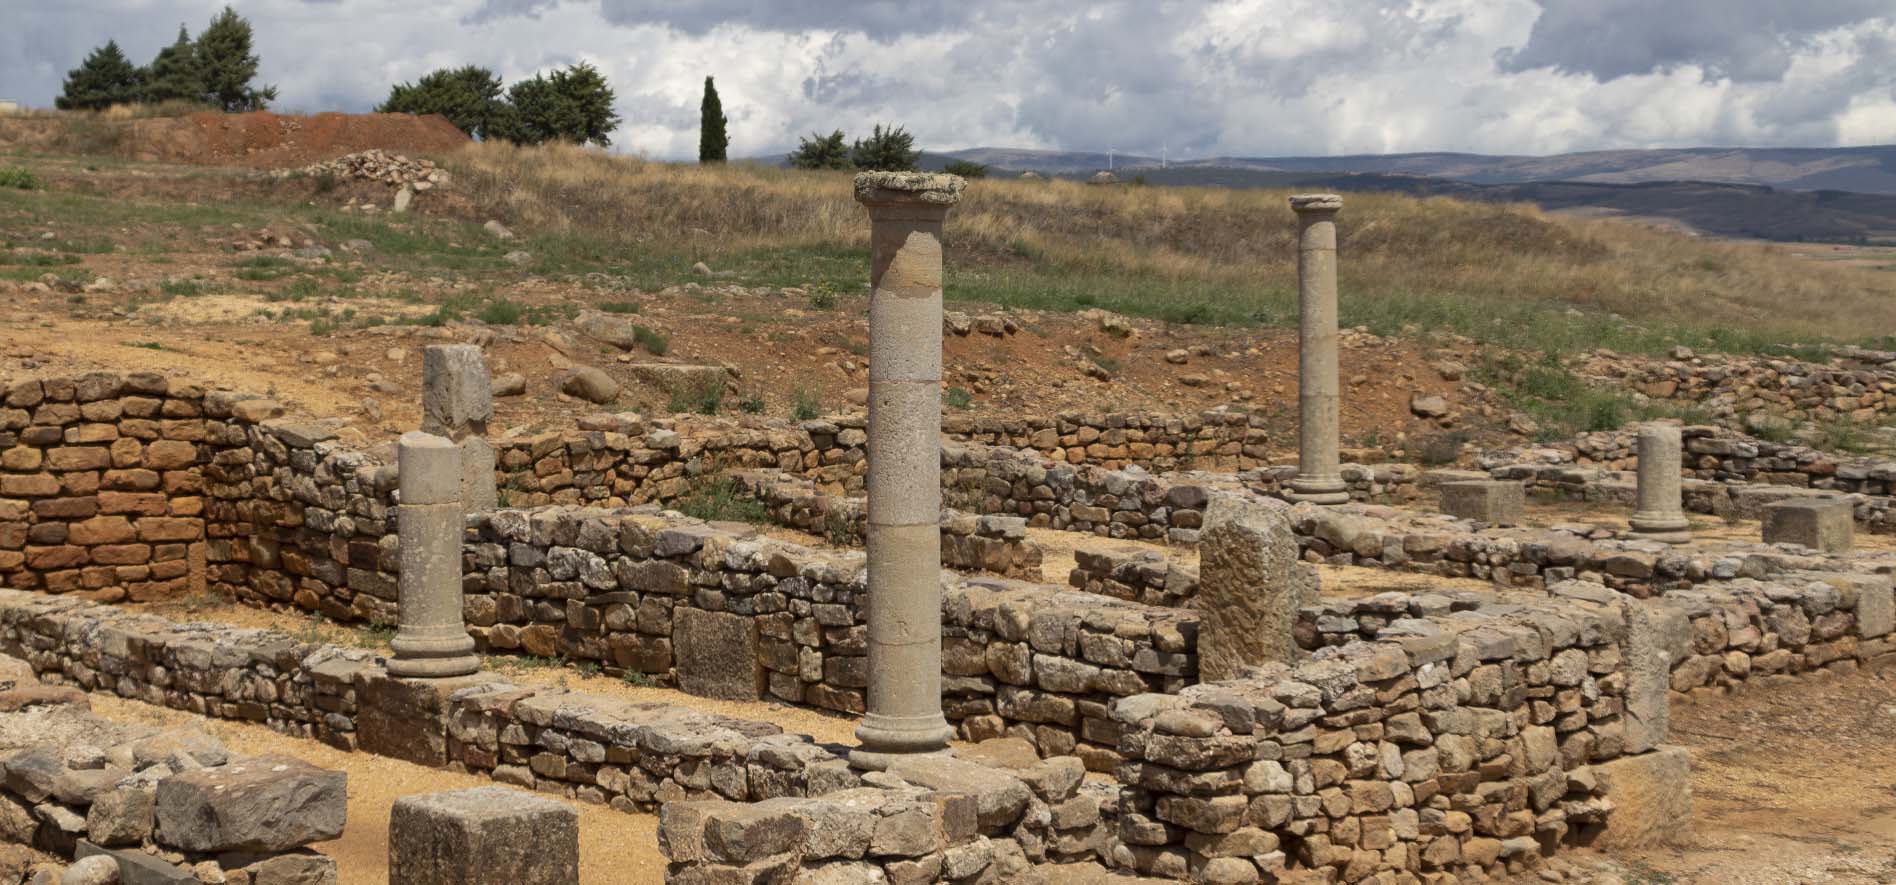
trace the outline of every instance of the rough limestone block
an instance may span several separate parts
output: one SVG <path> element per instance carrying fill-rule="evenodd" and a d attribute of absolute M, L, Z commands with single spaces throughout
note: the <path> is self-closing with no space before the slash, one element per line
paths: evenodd
<path fill-rule="evenodd" d="M 1689 650 L 1691 642 L 1690 621 L 1683 610 L 1664 601 L 1627 599 L 1622 605 L 1628 630 L 1625 657 L 1627 680 L 1625 691 L 1625 739 L 1627 753 L 1642 753 L 1659 745 L 1668 736 L 1671 669 L 1674 653 Z"/>
<path fill-rule="evenodd" d="M 1852 575 L 1851 578 L 1856 587 L 1858 596 L 1857 615 L 1857 626 L 1858 636 L 1866 639 L 1882 637 L 1896 630 L 1896 584 L 1890 577 L 1882 575 Z"/>
<path fill-rule="evenodd" d="M 566 803 L 503 787 L 484 787 L 405 797 L 396 801 L 391 810 L 389 829 L 389 881 L 455 885 L 569 885 L 578 881 L 578 823 L 576 810 Z"/>
<path fill-rule="evenodd" d="M 155 807 L 155 841 L 164 846 L 196 852 L 281 851 L 340 836 L 346 816 L 346 773 L 321 769 L 288 756 L 262 756 L 174 775 L 158 783 Z"/>
<path fill-rule="evenodd" d="M 1298 607 L 1317 603 L 1318 589 L 1316 571 L 1302 562 L 1290 522 L 1273 504 L 1260 499 L 1220 493 L 1211 499 L 1200 538 L 1199 588 L 1193 604 L 1201 619 L 1198 645 L 1200 680 L 1207 682 L 1241 677 L 1246 667 L 1272 662 L 1294 663 L 1298 651 L 1292 633 Z"/>
<path fill-rule="evenodd" d="M 1445 483 L 1440 486 L 1442 512 L 1451 516 L 1496 526 L 1509 526 L 1522 524 L 1525 494 L 1523 485 L 1517 482 L 1502 480 L 1475 480 Z"/>
<path fill-rule="evenodd" d="M 483 434 L 494 413 L 490 381 L 480 347 L 473 345 L 431 345 L 424 348 L 423 371 L 423 431 L 458 441 L 469 433 Z"/>
<path fill-rule="evenodd" d="M 124 885 L 201 885 L 201 881 L 186 868 L 165 861 L 138 848 L 122 849 L 104 848 L 81 839 L 76 845 L 74 859 L 79 860 L 95 856 L 109 857 L 116 862 L 120 882 Z"/>
<path fill-rule="evenodd" d="M 1763 517 L 1762 534 L 1764 543 L 1789 543 L 1828 553 L 1847 551 L 1852 546 L 1854 529 L 1853 507 L 1847 498 L 1797 499 L 1777 502 L 1766 506 Z"/>
<path fill-rule="evenodd" d="M 704 697 L 735 700 L 756 700 L 762 698 L 766 684 L 754 619 L 729 613 L 710 612 L 692 608 L 678 608 L 674 615 L 673 644 L 679 688 L 687 693 Z"/>
<path fill-rule="evenodd" d="M 497 682 L 496 676 L 484 674 L 445 678 L 403 679 L 391 676 L 379 668 L 362 673 L 357 684 L 358 703 L 357 734 L 362 751 L 440 768 L 448 763 L 447 741 L 448 699 L 456 690 Z"/>
<path fill-rule="evenodd" d="M 1632 849 L 1689 842 L 1692 832 L 1690 766 L 1688 752 L 1683 747 L 1667 746 L 1648 752 L 1622 757 L 1594 766 L 1613 808 L 1604 828 L 1591 842 L 1592 847 L 1603 850 Z"/>

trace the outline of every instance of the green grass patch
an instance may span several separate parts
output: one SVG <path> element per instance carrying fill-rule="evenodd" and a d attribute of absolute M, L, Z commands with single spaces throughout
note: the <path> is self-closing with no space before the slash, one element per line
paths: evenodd
<path fill-rule="evenodd" d="M 688 516 L 709 521 L 724 521 L 760 524 L 767 520 L 767 510 L 763 503 L 740 495 L 733 481 L 726 477 L 703 478 L 692 484 L 686 495 L 670 503 L 670 507 Z"/>
<path fill-rule="evenodd" d="M 635 344 L 655 356 L 665 356 L 669 349 L 669 341 L 668 337 L 650 328 L 635 324 L 632 329 Z"/>
<path fill-rule="evenodd" d="M 6 166 L 0 168 L 0 189 L 36 190 L 42 187 L 41 182 L 31 170 L 22 166 Z"/>
<path fill-rule="evenodd" d="M 821 393 L 818 389 L 800 383 L 793 389 L 791 418 L 798 421 L 812 420 L 821 416 L 824 410 Z"/>
<path fill-rule="evenodd" d="M 943 402 L 951 408 L 966 409 L 972 404 L 972 393 L 964 387 L 952 386 L 943 391 Z"/>
<path fill-rule="evenodd" d="M 670 392 L 668 408 L 671 413 L 692 412 L 705 415 L 717 415 L 721 408 L 725 389 L 722 380 L 714 379 L 707 379 L 698 385 L 681 384 L 674 386 Z"/>

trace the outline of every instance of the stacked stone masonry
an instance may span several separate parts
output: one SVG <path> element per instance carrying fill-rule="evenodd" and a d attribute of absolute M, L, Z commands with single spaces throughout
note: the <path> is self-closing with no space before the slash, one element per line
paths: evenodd
<path fill-rule="evenodd" d="M 42 685 L 24 662 L 0 658 L 0 777 L 0 842 L 26 846 L 87 866 L 117 871 L 112 881 L 141 882 L 336 883 L 336 862 L 305 847 L 341 835 L 346 809 L 345 776 L 286 756 L 235 757 L 212 736 L 193 728 L 160 729 L 142 724 L 126 724 L 92 715 L 86 696 L 69 688 Z"/>
<path fill-rule="evenodd" d="M 1696 512 L 1758 520 L 1767 504 L 1788 498 L 1820 494 L 1849 495 L 1858 524 L 1876 533 L 1896 532 L 1896 516 L 1891 515 L 1892 494 L 1896 494 L 1896 461 L 1827 453 L 1803 444 L 1769 441 L 1713 426 L 1695 425 L 1682 427 L 1686 509 Z M 1524 482 L 1528 488 L 1563 498 L 1628 502 L 1633 494 L 1631 480 L 1624 474 L 1635 466 L 1634 434 L 1628 431 L 1584 433 L 1571 442 L 1487 453 L 1479 463 L 1494 478 Z"/>
<path fill-rule="evenodd" d="M 1579 368 L 1584 374 L 1613 384 L 1633 388 L 1654 399 L 1693 403 L 1734 426 L 1770 415 L 1778 420 L 1851 421 L 1874 424 L 1896 412 L 1896 352 L 1847 347 L 1835 349 L 1829 364 L 1767 357 L 1712 354 L 1698 355 L 1680 349 L 1670 361 L 1623 357 L 1602 351 L 1583 360 Z"/>

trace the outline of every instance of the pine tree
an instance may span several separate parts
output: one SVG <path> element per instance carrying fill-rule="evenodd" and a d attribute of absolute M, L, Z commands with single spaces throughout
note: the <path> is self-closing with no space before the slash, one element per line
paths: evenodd
<path fill-rule="evenodd" d="M 827 137 L 814 132 L 809 138 L 800 138 L 798 148 L 786 158 L 793 168 L 816 170 L 845 170 L 851 168 L 851 156 L 842 130 L 836 130 Z"/>
<path fill-rule="evenodd" d="M 252 51 L 252 31 L 249 23 L 227 5 L 200 34 L 196 44 L 196 58 L 204 83 L 206 100 L 228 112 L 261 110 L 278 95 L 274 86 L 255 88 L 251 84 L 257 73 L 259 59 Z"/>
<path fill-rule="evenodd" d="M 724 163 L 727 158 L 728 137 L 727 130 L 728 119 L 722 112 L 721 101 L 711 76 L 706 76 L 704 86 L 704 92 L 701 107 L 701 129 L 699 153 L 700 163 Z"/>
<path fill-rule="evenodd" d="M 870 138 L 856 140 L 851 149 L 851 160 L 858 169 L 886 171 L 912 171 L 917 170 L 921 152 L 913 147 L 913 137 L 900 126 L 887 129 L 877 123 Z"/>
<path fill-rule="evenodd" d="M 99 110 L 115 104 L 137 101 L 140 90 L 140 72 L 125 56 L 114 40 L 109 40 L 106 44 L 88 55 L 79 67 L 70 71 L 65 79 L 62 94 L 55 99 L 55 107 L 65 110 Z"/>
<path fill-rule="evenodd" d="M 176 41 L 160 50 L 146 71 L 142 97 L 145 102 L 156 103 L 175 100 L 201 101 L 205 92 L 205 85 L 197 60 L 195 47 L 187 29 L 181 23 Z"/>
<path fill-rule="evenodd" d="M 493 126 L 494 136 L 520 144 L 537 144 L 556 139 L 610 146 L 610 133 L 621 121 L 613 109 L 614 93 L 602 74 L 589 64 L 583 63 L 514 83 L 508 90 L 509 108 Z"/>
<path fill-rule="evenodd" d="M 401 83 L 392 87 L 388 99 L 375 109 L 381 113 L 439 114 L 471 136 L 485 139 L 495 134 L 503 116 L 502 84 L 499 77 L 486 68 L 469 65 L 456 69 L 440 69 L 423 76 L 415 84 Z"/>

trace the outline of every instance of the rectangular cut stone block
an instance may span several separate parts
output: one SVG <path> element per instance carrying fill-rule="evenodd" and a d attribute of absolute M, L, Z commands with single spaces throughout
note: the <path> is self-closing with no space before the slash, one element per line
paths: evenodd
<path fill-rule="evenodd" d="M 1633 849 L 1688 842 L 1692 833 L 1690 765 L 1688 753 L 1683 747 L 1663 746 L 1650 752 L 1617 758 L 1593 767 L 1614 807 L 1603 829 L 1592 838 L 1590 846 L 1600 849 Z"/>
<path fill-rule="evenodd" d="M 578 822 L 576 809 L 563 802 L 504 787 L 481 787 L 400 798 L 392 806 L 389 827 L 389 881 L 395 883 L 429 883 L 433 885 L 569 885 L 578 881 Z"/>
<path fill-rule="evenodd" d="M 673 644 L 679 688 L 688 693 L 705 697 L 736 700 L 756 700 L 762 698 L 766 683 L 754 619 L 728 613 L 710 612 L 692 608 L 679 608 L 674 615 Z"/>
<path fill-rule="evenodd" d="M 1766 506 L 1762 526 L 1763 540 L 1767 543 L 1786 543 L 1795 544 L 1823 552 L 1842 552 L 1851 548 L 1854 533 L 1853 507 L 1848 499 L 1839 498 L 1806 498 L 1781 501 Z"/>
<path fill-rule="evenodd" d="M 1204 681 L 1240 678 L 1247 667 L 1276 662 L 1295 662 L 1298 651 L 1291 633 L 1299 607 L 1317 602 L 1318 586 L 1315 570 L 1301 562 L 1295 536 L 1288 519 L 1269 503 L 1244 496 L 1219 494 L 1210 501 L 1200 542 L 1199 589 L 1193 603 L 1201 618 L 1198 644 L 1200 677 Z"/>
<path fill-rule="evenodd" d="M 1504 480 L 1473 480 L 1444 483 L 1440 486 L 1442 511 L 1450 516 L 1493 525 L 1509 526 L 1521 524 L 1524 505 L 1524 488 L 1521 483 Z"/>
<path fill-rule="evenodd" d="M 256 852 L 281 851 L 341 836 L 346 814 L 346 774 L 322 769 L 288 756 L 263 756 L 181 773 L 159 781 L 156 792 L 154 840 L 162 846 L 196 852 Z"/>
<path fill-rule="evenodd" d="M 390 676 L 381 667 L 363 672 L 357 682 L 359 709 L 357 726 L 359 745 L 363 751 L 439 768 L 447 764 L 447 698 L 456 691 L 496 681 L 496 677 L 484 674 L 445 678 L 403 679 Z"/>

